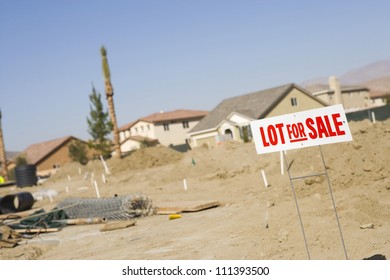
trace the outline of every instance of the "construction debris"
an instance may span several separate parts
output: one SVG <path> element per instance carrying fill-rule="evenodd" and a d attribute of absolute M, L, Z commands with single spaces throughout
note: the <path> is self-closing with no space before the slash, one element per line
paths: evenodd
<path fill-rule="evenodd" d="M 12 248 L 16 246 L 21 239 L 19 234 L 12 229 L 6 225 L 2 224 L 0 224 L 0 249 L 3 248 Z"/>
<path fill-rule="evenodd" d="M 164 215 L 177 214 L 183 212 L 195 212 L 212 208 L 220 206 L 220 202 L 218 201 L 179 201 L 181 202 L 167 203 L 161 203 L 157 208 L 157 214 Z"/>
<path fill-rule="evenodd" d="M 370 224 L 365 224 L 360 226 L 361 229 L 374 229 L 374 224 L 372 223 L 368 223 Z"/>
<path fill-rule="evenodd" d="M 127 228 L 136 224 L 136 221 L 134 220 L 131 220 L 127 221 L 116 221 L 108 222 L 99 230 L 103 232 L 105 231 L 109 231 L 114 230 Z"/>
<path fill-rule="evenodd" d="M 31 209 L 35 201 L 33 196 L 31 193 L 27 192 L 19 192 L 19 193 L 7 195 L 1 198 L 0 199 L 0 214 L 3 214 L 19 212 Z"/>

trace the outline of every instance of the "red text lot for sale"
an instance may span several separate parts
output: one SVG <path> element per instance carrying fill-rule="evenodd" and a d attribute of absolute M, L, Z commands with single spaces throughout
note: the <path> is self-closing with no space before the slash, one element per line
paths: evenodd
<path fill-rule="evenodd" d="M 327 107 L 305 111 L 274 117 L 253 121 L 250 123 L 255 143 L 256 149 L 258 154 L 294 149 L 319 145 L 348 141 L 352 141 L 352 137 L 342 105 L 336 105 Z"/>

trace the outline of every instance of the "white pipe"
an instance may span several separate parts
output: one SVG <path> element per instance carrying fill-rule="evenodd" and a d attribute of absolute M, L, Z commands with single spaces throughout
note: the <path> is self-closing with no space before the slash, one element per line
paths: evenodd
<path fill-rule="evenodd" d="M 186 179 L 183 179 L 184 190 L 187 190 L 187 183 Z"/>
<path fill-rule="evenodd" d="M 262 175 L 264 182 L 265 187 L 268 188 L 269 185 L 268 184 L 264 170 L 261 170 Z"/>
<path fill-rule="evenodd" d="M 110 172 L 108 166 L 106 162 L 101 155 L 100 158 L 102 162 L 104 168 L 107 175 L 110 175 Z"/>
<path fill-rule="evenodd" d="M 100 194 L 98 186 L 96 181 L 95 179 L 94 184 L 97 197 L 98 198 L 100 198 Z"/>
<path fill-rule="evenodd" d="M 371 112 L 372 122 L 375 123 L 376 123 L 375 112 Z"/>
<path fill-rule="evenodd" d="M 284 160 L 283 151 L 280 151 L 280 161 L 281 175 L 284 175 Z"/>

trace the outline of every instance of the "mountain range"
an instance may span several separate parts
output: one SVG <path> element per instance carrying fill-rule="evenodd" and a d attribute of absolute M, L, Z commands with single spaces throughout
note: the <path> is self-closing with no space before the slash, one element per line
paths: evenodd
<path fill-rule="evenodd" d="M 390 59 L 387 59 L 371 63 L 356 69 L 351 70 L 340 76 L 338 78 L 340 82 L 341 86 L 349 86 L 353 85 L 364 86 L 369 88 L 371 92 L 375 92 L 377 94 L 383 94 L 390 93 Z M 328 88 L 328 77 L 321 77 L 302 82 L 301 85 L 307 89 L 312 92 L 319 91 Z"/>

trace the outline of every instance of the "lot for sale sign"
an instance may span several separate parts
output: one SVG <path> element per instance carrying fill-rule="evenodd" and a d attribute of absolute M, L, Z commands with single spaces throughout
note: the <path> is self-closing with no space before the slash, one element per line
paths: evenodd
<path fill-rule="evenodd" d="M 322 108 L 304 111 L 253 121 L 250 123 L 256 148 L 258 154 L 301 148 L 319 145 L 335 143 L 348 141 L 352 141 L 352 137 L 344 111 L 343 106 L 340 104 Z"/>

